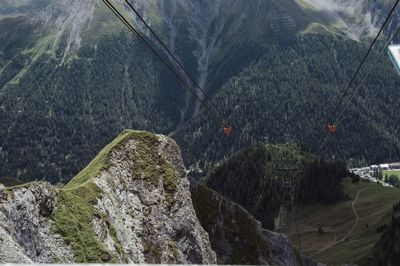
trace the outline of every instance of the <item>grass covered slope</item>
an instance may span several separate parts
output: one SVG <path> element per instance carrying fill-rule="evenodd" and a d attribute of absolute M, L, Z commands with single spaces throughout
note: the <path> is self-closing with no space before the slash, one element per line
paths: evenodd
<path fill-rule="evenodd" d="M 352 183 L 350 179 L 346 179 L 341 182 L 344 193 L 348 195 L 350 199 L 329 205 L 309 205 L 297 208 L 299 226 L 300 226 L 302 245 L 307 255 L 314 255 L 313 259 L 320 262 L 329 264 L 354 263 L 370 253 L 372 248 L 379 238 L 380 233 L 377 232 L 377 228 L 385 224 L 389 224 L 392 216 L 393 206 L 400 198 L 400 189 L 385 187 L 372 183 Z M 355 226 L 356 218 L 351 205 L 353 204 L 359 218 Z M 297 240 L 297 237 L 293 231 L 291 236 L 292 240 Z M 321 226 L 322 233 L 317 232 Z"/>
<path fill-rule="evenodd" d="M 63 236 L 66 242 L 72 245 L 76 262 L 116 262 L 116 258 L 120 258 L 124 255 L 122 252 L 119 243 L 115 244 L 115 249 L 118 254 L 111 254 L 106 249 L 103 243 L 99 242 L 92 227 L 91 223 L 95 215 L 100 216 L 105 222 L 110 232 L 115 232 L 107 218 L 96 211 L 94 207 L 99 199 L 99 196 L 102 191 L 93 181 L 101 171 L 109 169 L 110 164 L 109 157 L 112 152 L 122 146 L 128 140 L 134 138 L 137 142 L 139 156 L 142 160 L 140 165 L 131 171 L 143 171 L 145 177 L 149 178 L 149 182 L 158 182 L 152 179 L 162 176 L 159 171 L 168 172 L 164 181 L 165 191 L 172 192 L 176 185 L 176 179 L 170 172 L 174 170 L 162 164 L 158 165 L 152 158 L 157 158 L 157 150 L 154 145 L 159 140 L 156 135 L 146 132 L 130 130 L 125 130 L 120 135 L 104 148 L 99 153 L 90 163 L 59 192 L 59 196 L 58 205 L 53 214 L 54 224 L 55 231 Z M 114 241 L 117 243 L 115 235 L 113 235 Z M 143 158 L 149 159 L 144 162 Z"/>
<path fill-rule="evenodd" d="M 125 130 L 116 138 L 99 152 L 97 156 L 76 176 L 65 186 L 65 189 L 72 189 L 82 185 L 87 182 L 98 174 L 100 170 L 107 169 L 108 165 L 108 157 L 112 150 L 122 144 L 128 139 L 132 137 L 147 136 L 154 136 L 151 134 L 146 132 L 142 132 L 130 130 Z"/>
<path fill-rule="evenodd" d="M 55 232 L 59 233 L 64 239 L 67 244 L 71 244 L 74 254 L 74 260 L 77 262 L 107 262 L 112 258 L 103 245 L 99 242 L 91 225 L 92 219 L 95 214 L 94 207 L 100 192 L 99 188 L 94 183 L 88 182 L 70 190 L 64 189 L 59 192 L 58 205 L 53 214 L 54 226 Z"/>

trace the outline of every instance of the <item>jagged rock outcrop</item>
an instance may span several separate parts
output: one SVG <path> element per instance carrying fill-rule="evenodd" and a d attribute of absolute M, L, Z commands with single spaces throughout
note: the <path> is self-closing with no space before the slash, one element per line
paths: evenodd
<path fill-rule="evenodd" d="M 192 194 L 193 202 L 198 217 L 205 230 L 209 233 L 212 248 L 216 251 L 219 264 L 239 264 L 272 265 L 276 266 L 281 265 L 317 265 L 309 257 L 303 256 L 292 246 L 290 242 L 284 235 L 266 230 L 262 229 L 261 223 L 254 219 L 245 209 L 220 195 L 211 189 L 200 185 Z"/>
<path fill-rule="evenodd" d="M 118 138 L 104 148 L 94 160 L 64 188 L 60 189 L 43 182 L 37 182 L 13 188 L 0 187 L 0 262 L 48 262 L 117 262 L 140 263 L 216 263 L 216 256 L 211 247 L 208 236 L 200 224 L 193 209 L 189 189 L 189 184 L 178 147 L 174 141 L 164 136 L 135 131 L 124 131 Z"/>
<path fill-rule="evenodd" d="M 315 265 L 322 266 L 325 264 L 316 263 L 309 257 L 303 255 L 297 250 L 293 247 L 291 242 L 285 235 L 267 230 L 263 229 L 262 231 L 263 237 L 270 245 L 272 256 L 272 265 L 296 265 L 311 266 Z"/>

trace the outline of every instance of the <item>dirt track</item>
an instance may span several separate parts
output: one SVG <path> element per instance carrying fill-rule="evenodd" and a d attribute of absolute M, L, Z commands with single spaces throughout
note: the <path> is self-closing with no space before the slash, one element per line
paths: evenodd
<path fill-rule="evenodd" d="M 355 205 L 358 199 L 360 194 L 365 188 L 364 189 L 360 189 L 357 193 L 356 197 L 352 203 L 352 209 L 355 216 L 355 220 L 353 225 L 349 232 L 341 239 L 333 242 L 327 246 L 323 248 L 314 254 L 313 253 L 312 257 L 317 255 L 330 248 L 345 241 L 353 232 L 359 221 L 359 217 L 355 207 Z"/>

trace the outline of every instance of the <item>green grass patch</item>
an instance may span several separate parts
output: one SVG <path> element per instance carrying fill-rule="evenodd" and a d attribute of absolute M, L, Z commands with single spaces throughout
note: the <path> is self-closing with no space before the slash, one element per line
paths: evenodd
<path fill-rule="evenodd" d="M 135 136 L 139 139 L 137 147 L 138 156 L 138 160 L 134 160 L 135 163 L 132 170 L 133 174 L 136 178 L 143 178 L 148 181 L 150 185 L 157 186 L 160 180 L 160 177 L 163 177 L 163 184 L 165 192 L 165 198 L 169 205 L 172 205 L 174 202 L 174 196 L 178 182 L 178 177 L 175 170 L 171 164 L 163 157 L 158 154 L 158 137 L 150 133 L 142 132 L 141 136 Z"/>
<path fill-rule="evenodd" d="M 350 230 L 354 223 L 355 218 L 351 206 L 352 202 L 356 197 L 357 192 L 363 189 L 355 205 L 359 218 L 359 222 L 352 233 L 347 240 L 332 247 L 314 257 L 316 261 L 329 264 L 355 263 L 368 254 L 373 246 L 379 238 L 380 234 L 376 230 L 379 226 L 390 223 L 393 205 L 400 199 L 400 189 L 386 187 L 372 183 L 352 183 L 350 179 L 345 179 L 341 184 L 345 193 L 351 198 L 331 205 L 310 205 L 303 207 L 297 209 L 302 243 L 307 255 L 311 255 L 332 243 L 336 234 L 336 240 L 341 240 Z M 294 244 L 298 242 L 294 231 L 290 236 Z M 319 226 L 327 233 L 319 234 L 310 232 L 316 232 Z"/>
<path fill-rule="evenodd" d="M 71 244 L 74 252 L 74 257 L 75 261 L 80 263 L 87 262 L 102 262 L 109 261 L 109 255 L 105 248 L 97 239 L 94 231 L 91 225 L 94 213 L 94 209 L 100 189 L 93 183 L 87 183 L 85 184 L 73 189 L 66 190 L 64 189 L 60 190 L 59 194 L 57 207 L 53 213 L 54 227 L 55 231 L 63 237 L 67 244 Z"/>
<path fill-rule="evenodd" d="M 12 192 L 13 190 L 21 188 L 28 188 L 34 183 L 38 181 L 31 181 L 33 182 L 29 182 L 16 185 L 6 187 L 6 191 Z"/>
<path fill-rule="evenodd" d="M 400 178 L 400 170 L 385 170 L 383 171 L 382 172 L 382 173 L 385 178 L 386 174 L 389 178 L 392 175 L 396 176 L 399 180 Z"/>
<path fill-rule="evenodd" d="M 98 153 L 98 155 L 76 176 L 65 186 L 65 189 L 69 189 L 76 188 L 81 185 L 90 180 L 97 175 L 100 171 L 109 167 L 108 157 L 113 149 L 118 146 L 122 145 L 127 140 L 132 137 L 134 137 L 138 139 L 142 139 L 148 137 L 148 135 L 155 136 L 149 133 L 145 132 L 130 130 L 124 130 L 120 135 Z"/>

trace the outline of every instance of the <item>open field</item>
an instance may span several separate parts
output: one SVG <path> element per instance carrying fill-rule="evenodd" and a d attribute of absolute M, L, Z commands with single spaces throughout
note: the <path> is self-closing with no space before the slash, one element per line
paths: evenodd
<path fill-rule="evenodd" d="M 393 175 L 397 176 L 398 179 L 400 179 L 400 170 L 385 170 L 383 171 L 382 172 L 382 173 L 384 177 L 387 173 L 388 176 Z"/>
<path fill-rule="evenodd" d="M 316 261 L 330 264 L 351 263 L 356 262 L 367 254 L 379 238 L 380 234 L 376 230 L 379 226 L 390 222 L 392 213 L 392 205 L 400 199 L 400 189 L 380 186 L 374 183 L 367 183 L 361 182 L 354 185 L 348 178 L 342 183 L 345 193 L 351 198 L 333 205 L 323 205 L 302 207 L 297 209 L 298 220 L 302 244 L 305 253 L 312 256 Z M 292 231 L 289 236 L 296 245 L 298 241 L 294 230 L 294 226 L 292 226 Z M 359 222 L 355 225 L 356 218 L 352 206 L 353 200 L 354 202 L 354 207 L 359 217 Z M 322 234 L 318 233 L 319 226 L 324 230 Z M 355 201 L 358 191 L 360 196 Z"/>

